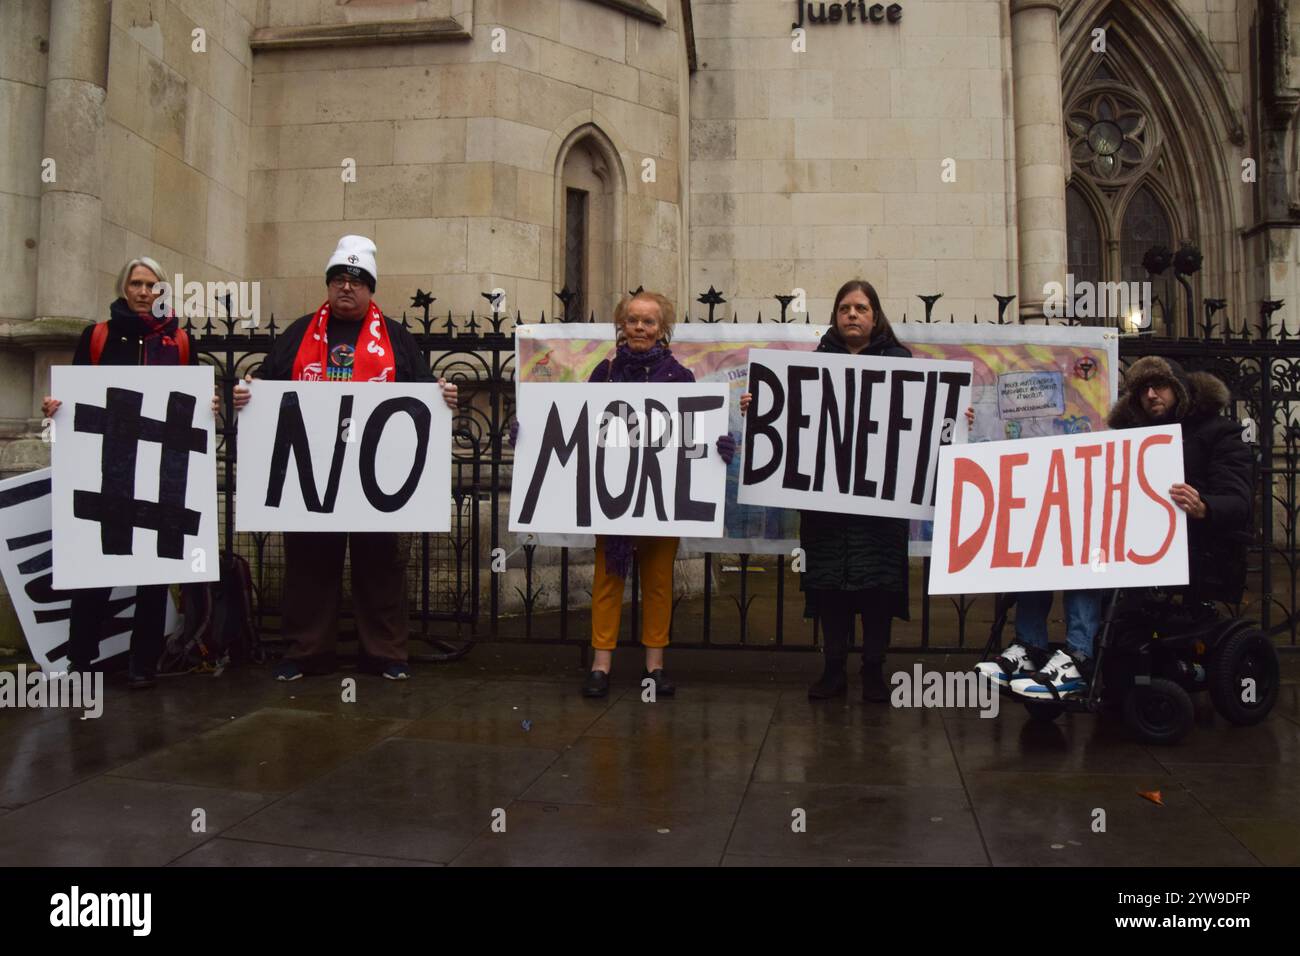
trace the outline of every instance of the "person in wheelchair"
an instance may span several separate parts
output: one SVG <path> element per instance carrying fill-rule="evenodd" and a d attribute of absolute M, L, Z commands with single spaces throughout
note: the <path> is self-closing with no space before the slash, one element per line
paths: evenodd
<path fill-rule="evenodd" d="M 1189 585 L 1182 596 L 1183 603 L 1240 602 L 1245 584 L 1246 549 L 1252 504 L 1253 451 L 1243 439 L 1241 425 L 1224 415 L 1231 393 L 1222 381 L 1208 372 L 1186 373 L 1176 361 L 1149 355 L 1134 362 L 1125 378 L 1124 389 L 1107 419 L 1112 429 L 1181 424 L 1185 481 L 1172 485 L 1169 498 L 1188 515 Z M 1066 592 L 1067 649 L 1055 651 L 1047 660 L 1046 616 L 1051 604 L 1050 592 L 1019 596 L 1015 640 L 997 660 L 977 664 L 977 669 L 1023 698 L 1051 700 L 1087 692 L 1092 674 L 1093 644 L 1101 623 L 1102 590 Z"/>

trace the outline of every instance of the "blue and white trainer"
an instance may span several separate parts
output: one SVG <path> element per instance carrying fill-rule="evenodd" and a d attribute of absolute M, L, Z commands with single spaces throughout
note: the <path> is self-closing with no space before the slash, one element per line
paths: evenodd
<path fill-rule="evenodd" d="M 275 680 L 285 682 L 298 680 L 302 678 L 304 674 L 300 667 L 291 660 L 282 661 L 273 671 L 272 675 Z"/>
<path fill-rule="evenodd" d="M 1045 649 L 1034 648 L 1019 642 L 1012 642 L 1000 656 L 992 660 L 981 662 L 975 665 L 977 673 L 988 678 L 998 687 L 1009 688 L 1013 680 L 1032 676 L 1040 665 L 1044 663 L 1047 656 Z"/>
<path fill-rule="evenodd" d="M 1042 700 L 1057 700 L 1064 697 L 1084 694 L 1088 691 L 1087 662 L 1080 662 L 1064 650 L 1058 649 L 1043 667 L 1032 676 L 1013 680 L 1010 687 L 1013 693 L 1026 698 Z"/>

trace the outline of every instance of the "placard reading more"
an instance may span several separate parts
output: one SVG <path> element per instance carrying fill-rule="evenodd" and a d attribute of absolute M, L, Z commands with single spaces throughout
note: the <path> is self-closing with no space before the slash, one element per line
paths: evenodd
<path fill-rule="evenodd" d="M 240 414 L 238 433 L 238 487 L 236 526 L 240 531 L 382 531 L 445 532 L 451 528 L 451 414 L 436 383 L 296 382 L 254 381 L 249 403 Z"/>
<path fill-rule="evenodd" d="M 727 386 L 720 384 L 640 384 L 519 384 L 518 397 L 519 440 L 515 449 L 509 531 L 713 537 L 722 535 L 726 469 L 715 449 L 715 440 L 727 430 Z"/>
<path fill-rule="evenodd" d="M 1186 516 L 1168 497 L 1171 486 L 1184 480 L 1180 427 L 1166 426 L 966 445 L 941 450 L 929 589 L 932 594 L 1007 592 L 1185 585 L 1188 581 Z"/>
<path fill-rule="evenodd" d="M 214 391 L 212 367 L 140 367 L 56 366 L 51 369 L 52 394 L 63 403 L 54 417 L 52 440 L 54 585 L 57 589 L 178 583 L 219 579 L 214 418 L 210 405 Z"/>
<path fill-rule="evenodd" d="M 746 417 L 739 501 L 746 504 L 910 518 L 930 518 L 933 513 L 934 475 L 938 446 L 964 441 L 972 371 L 971 363 L 761 350 L 751 352 L 749 386 L 753 399 Z"/>

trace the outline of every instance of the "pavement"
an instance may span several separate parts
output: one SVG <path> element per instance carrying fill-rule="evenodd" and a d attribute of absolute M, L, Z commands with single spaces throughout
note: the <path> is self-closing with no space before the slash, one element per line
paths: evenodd
<path fill-rule="evenodd" d="M 1053 724 L 1034 723 L 1019 705 L 1004 705 L 992 720 L 972 708 L 900 708 L 859 702 L 856 673 L 847 699 L 811 704 L 805 690 L 821 663 L 818 654 L 669 650 L 669 672 L 680 685 L 676 698 L 642 702 L 637 649 L 619 650 L 609 699 L 585 700 L 577 693 L 582 674 L 573 647 L 528 648 L 483 644 L 455 664 L 418 664 L 412 681 L 391 682 L 343 668 L 337 675 L 277 684 L 264 666 L 161 679 L 154 690 L 132 692 L 110 674 L 102 717 L 81 721 L 81 711 L 0 709 L 0 865 L 260 866 L 595 865 L 1287 866 L 1300 862 L 1300 655 L 1283 655 L 1285 685 L 1273 716 L 1256 728 L 1231 727 L 1197 694 L 1196 729 L 1177 747 L 1143 746 L 1112 716 L 1066 715 Z M 974 656 L 892 655 L 887 670 L 970 668 Z M 355 679 L 355 700 L 344 701 L 344 679 Z"/>

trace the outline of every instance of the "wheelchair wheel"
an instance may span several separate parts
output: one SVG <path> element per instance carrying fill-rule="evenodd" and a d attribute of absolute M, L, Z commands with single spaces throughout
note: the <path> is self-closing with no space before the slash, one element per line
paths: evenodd
<path fill-rule="evenodd" d="M 1213 652 L 1208 679 L 1209 692 L 1217 712 L 1231 723 L 1242 726 L 1252 725 L 1263 720 L 1273 708 L 1279 692 L 1280 666 L 1276 649 L 1271 640 L 1257 628 L 1251 627 L 1239 630 L 1223 639 Z"/>
<path fill-rule="evenodd" d="M 1178 742 L 1190 729 L 1193 723 L 1194 709 L 1190 696 L 1180 685 L 1163 678 L 1151 678 L 1149 683 L 1133 685 L 1124 696 L 1123 708 L 1125 721 L 1133 732 L 1142 742 L 1152 744 L 1172 744 Z"/>
<path fill-rule="evenodd" d="M 1031 719 L 1037 722 L 1053 722 L 1064 712 L 1064 705 L 1051 701 L 1043 701 L 1025 700 L 1024 705 Z"/>

